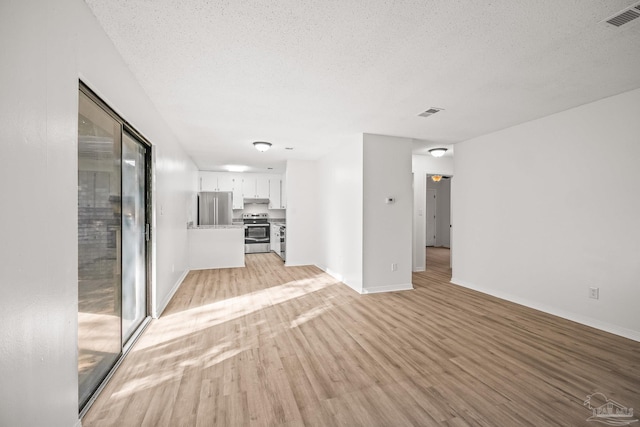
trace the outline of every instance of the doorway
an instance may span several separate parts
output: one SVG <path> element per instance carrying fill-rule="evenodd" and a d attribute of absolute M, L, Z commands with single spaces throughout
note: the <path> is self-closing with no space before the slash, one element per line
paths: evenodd
<path fill-rule="evenodd" d="M 449 260 L 446 262 L 451 265 L 450 251 L 451 245 L 451 191 L 452 177 L 447 175 L 437 175 L 427 174 L 426 180 L 425 211 L 425 251 L 427 252 L 436 248 L 444 248 L 448 251 L 440 251 L 437 253 L 449 254 Z M 430 253 L 426 253 L 425 267 L 429 268 Z"/>
<path fill-rule="evenodd" d="M 79 412 L 85 411 L 92 399 L 122 358 L 124 351 L 136 337 L 148 317 L 148 281 L 149 259 L 148 255 L 150 198 L 149 192 L 150 174 L 150 146 L 115 113 L 85 86 L 81 84 L 79 94 L 78 139 L 78 380 Z"/>
<path fill-rule="evenodd" d="M 426 221 L 426 245 L 427 247 L 436 245 L 437 221 L 437 189 L 427 189 L 426 202 L 426 213 L 425 217 Z"/>

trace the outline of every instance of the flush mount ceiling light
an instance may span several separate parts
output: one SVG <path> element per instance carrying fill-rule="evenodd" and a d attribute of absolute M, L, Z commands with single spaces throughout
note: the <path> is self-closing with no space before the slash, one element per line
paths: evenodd
<path fill-rule="evenodd" d="M 248 170 L 248 166 L 242 165 L 226 165 L 225 168 L 230 172 L 245 172 Z"/>
<path fill-rule="evenodd" d="M 437 182 L 441 181 L 442 177 L 442 175 L 432 175 L 431 178 L 433 182 Z"/>
<path fill-rule="evenodd" d="M 434 157 L 442 157 L 445 153 L 447 150 L 447 148 L 434 148 L 427 151 Z"/>
<path fill-rule="evenodd" d="M 253 142 L 254 147 L 259 151 L 262 152 L 269 150 L 272 145 L 271 143 L 263 141 L 255 141 L 257 142 Z"/>

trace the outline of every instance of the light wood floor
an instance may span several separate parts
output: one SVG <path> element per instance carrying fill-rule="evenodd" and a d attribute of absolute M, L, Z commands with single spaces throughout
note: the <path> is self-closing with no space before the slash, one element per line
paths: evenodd
<path fill-rule="evenodd" d="M 450 284 L 449 255 L 446 249 L 428 248 L 428 271 L 414 275 L 414 291 L 361 296 L 314 267 L 285 267 L 275 254 L 254 254 L 247 256 L 247 268 L 191 272 L 163 315 L 152 323 L 83 420 L 83 426 L 233 426 L 237 425 L 330 426 L 569 426 L 594 425 L 586 420 L 592 413 L 582 405 L 588 395 L 597 391 L 626 406 L 640 409 L 640 344 Z"/>

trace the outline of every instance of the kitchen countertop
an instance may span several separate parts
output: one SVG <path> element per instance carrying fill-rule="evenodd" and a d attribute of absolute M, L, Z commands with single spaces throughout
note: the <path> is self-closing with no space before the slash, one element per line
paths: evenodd
<path fill-rule="evenodd" d="M 240 229 L 244 228 L 244 225 L 193 225 L 188 227 L 188 229 L 236 229 Z"/>

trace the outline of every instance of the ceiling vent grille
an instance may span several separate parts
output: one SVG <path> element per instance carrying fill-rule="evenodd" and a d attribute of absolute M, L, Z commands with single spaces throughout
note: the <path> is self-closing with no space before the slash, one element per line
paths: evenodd
<path fill-rule="evenodd" d="M 610 17 L 600 22 L 619 28 L 626 24 L 635 20 L 640 17 L 640 3 L 638 3 L 621 11 Z"/>
<path fill-rule="evenodd" d="M 444 110 L 441 108 L 437 108 L 433 107 L 429 109 L 418 115 L 418 116 L 423 117 L 428 117 L 438 112 Z"/>

